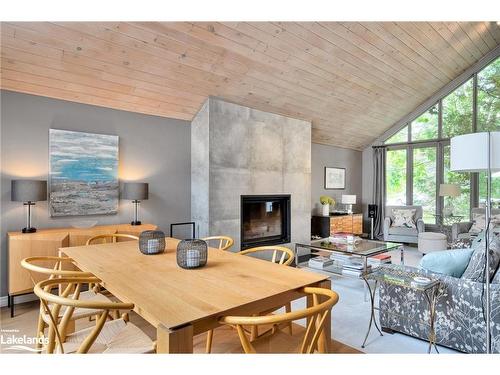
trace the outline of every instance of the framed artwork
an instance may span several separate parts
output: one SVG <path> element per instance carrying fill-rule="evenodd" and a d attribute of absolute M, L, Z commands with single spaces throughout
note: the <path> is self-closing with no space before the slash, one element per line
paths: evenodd
<path fill-rule="evenodd" d="M 339 190 L 341 189 L 345 189 L 345 168 L 329 167 L 325 167 L 324 178 L 324 189 L 335 189 Z"/>
<path fill-rule="evenodd" d="M 118 210 L 119 189 L 118 170 L 119 136 L 70 131 L 54 129 L 49 129 L 49 209 L 52 217 L 71 216 L 102 215 L 116 214 Z"/>

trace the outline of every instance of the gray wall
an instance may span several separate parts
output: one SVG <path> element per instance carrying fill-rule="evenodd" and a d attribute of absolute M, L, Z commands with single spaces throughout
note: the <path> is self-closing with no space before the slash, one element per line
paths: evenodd
<path fill-rule="evenodd" d="M 356 212 L 360 212 L 363 192 L 362 187 L 362 155 L 360 151 L 312 143 L 312 180 L 311 211 L 313 215 L 319 213 L 320 208 L 319 199 L 321 195 L 327 195 L 332 197 L 336 200 L 338 209 L 343 209 L 343 205 L 340 204 L 342 194 L 353 194 L 357 196 L 357 204 L 352 208 Z M 346 187 L 342 190 L 324 190 L 324 167 L 337 167 L 346 169 Z"/>
<path fill-rule="evenodd" d="M 119 163 L 119 176 L 121 180 L 133 180 L 150 182 L 150 199 L 141 203 L 141 221 L 154 223 L 168 233 L 170 223 L 184 221 L 190 219 L 190 126 L 189 122 L 134 113 L 5 91 L 1 91 L 1 241 L 1 295 L 7 295 L 6 232 L 18 230 L 24 226 L 24 216 L 22 204 L 10 201 L 10 180 L 20 178 L 47 179 L 48 167 L 48 128 L 53 128 L 118 135 L 120 144 Z M 38 202 L 35 208 L 34 224 L 37 228 L 58 227 L 69 227 L 73 221 L 92 218 L 103 224 L 125 223 L 130 222 L 133 214 L 131 202 L 121 201 L 118 214 L 109 216 L 58 218 L 50 218 L 47 209 L 47 202 Z"/>
<path fill-rule="evenodd" d="M 192 135 L 192 217 L 200 226 L 200 235 L 229 235 L 235 239 L 234 250 L 238 250 L 240 245 L 240 196 L 256 194 L 291 194 L 291 242 L 308 241 L 310 237 L 311 158 L 311 126 L 310 122 L 290 118 L 230 103 L 211 97 L 193 120 Z"/>

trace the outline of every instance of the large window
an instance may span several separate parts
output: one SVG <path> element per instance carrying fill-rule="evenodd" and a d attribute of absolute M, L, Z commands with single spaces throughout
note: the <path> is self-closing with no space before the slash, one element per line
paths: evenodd
<path fill-rule="evenodd" d="M 478 131 L 500 131 L 500 58 L 497 58 L 494 62 L 478 73 L 477 78 L 477 100 L 478 104 L 477 111 L 477 123 Z M 500 207 L 500 173 L 495 173 L 492 178 L 491 196 L 494 207 Z M 479 175 L 479 203 L 484 205 L 486 198 L 486 173 L 482 171 Z"/>
<path fill-rule="evenodd" d="M 445 207 L 455 215 L 464 216 L 464 220 L 469 219 L 471 207 L 484 204 L 486 193 L 486 173 L 460 173 L 450 171 L 450 137 L 477 131 L 500 131 L 500 57 L 491 63 L 449 94 L 440 99 L 422 114 L 409 122 L 384 143 L 388 145 L 386 163 L 386 205 L 422 205 L 424 222 L 428 224 L 436 223 L 436 214 L 442 214 Z M 439 197 L 439 186 L 444 183 L 460 185 L 460 195 L 456 197 Z M 500 208 L 500 174 L 496 174 L 492 179 L 492 199 L 495 206 Z"/>
<path fill-rule="evenodd" d="M 423 206 L 423 219 L 425 224 L 435 224 L 436 204 L 436 176 L 437 178 L 436 167 L 437 155 L 435 146 L 429 147 L 421 147 L 413 149 L 413 184 L 412 188 L 413 196 L 413 204 Z"/>
<path fill-rule="evenodd" d="M 477 123 L 478 131 L 491 131 L 500 130 L 500 58 L 497 58 L 494 62 L 477 74 L 477 100 L 478 104 L 477 109 Z"/>
<path fill-rule="evenodd" d="M 491 195 L 492 203 L 493 207 L 500 208 L 500 175 L 498 172 L 492 176 Z M 486 177 L 486 172 L 479 172 L 479 201 L 480 205 L 484 205 L 486 200 L 487 192 L 486 193 L 487 186 Z"/>
<path fill-rule="evenodd" d="M 406 205 L 406 196 L 407 192 L 406 189 L 407 153 L 406 149 L 401 149 L 397 150 L 387 150 L 387 157 L 386 180 L 386 197 L 387 205 Z"/>
<path fill-rule="evenodd" d="M 463 216 L 468 219 L 470 210 L 470 204 L 471 182 L 470 173 L 462 173 L 450 171 L 450 146 L 446 145 L 443 150 L 444 162 L 444 167 L 443 182 L 446 184 L 455 184 L 460 186 L 460 195 L 457 197 L 444 197 L 443 202 L 443 208 L 449 208 L 454 215 Z"/>
<path fill-rule="evenodd" d="M 455 90 L 442 100 L 442 110 L 443 120 L 442 129 L 444 138 L 447 138 L 463 134 L 471 133 L 473 128 L 473 79 L 471 79 Z"/>
<path fill-rule="evenodd" d="M 439 114 L 438 107 L 436 104 L 423 114 L 416 119 L 411 123 L 411 141 L 417 141 L 434 139 L 438 138 L 438 120 Z"/>
<path fill-rule="evenodd" d="M 391 144 L 396 143 L 407 142 L 408 140 L 408 126 L 405 126 L 405 127 L 389 138 L 385 141 L 385 144 Z"/>

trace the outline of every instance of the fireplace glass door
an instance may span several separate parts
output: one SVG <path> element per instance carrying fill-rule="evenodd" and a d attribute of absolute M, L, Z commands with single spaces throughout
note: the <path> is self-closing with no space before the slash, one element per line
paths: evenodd
<path fill-rule="evenodd" d="M 290 242 L 290 195 L 273 196 L 242 196 L 241 211 L 241 240 L 242 248 Z"/>

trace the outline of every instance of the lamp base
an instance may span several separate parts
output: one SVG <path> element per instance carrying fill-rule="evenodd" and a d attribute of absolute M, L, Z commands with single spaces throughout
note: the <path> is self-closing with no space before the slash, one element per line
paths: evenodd
<path fill-rule="evenodd" d="M 24 228 L 22 229 L 22 233 L 34 233 L 36 232 L 36 228 L 32 227 L 28 227 L 30 228 Z"/>
<path fill-rule="evenodd" d="M 142 224 L 141 221 L 133 221 L 132 220 L 131 225 L 141 225 Z"/>

